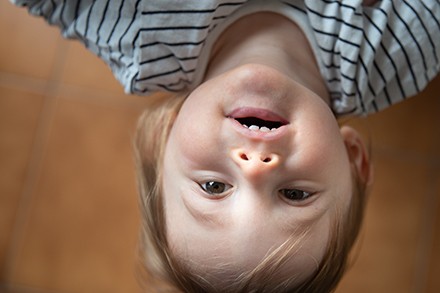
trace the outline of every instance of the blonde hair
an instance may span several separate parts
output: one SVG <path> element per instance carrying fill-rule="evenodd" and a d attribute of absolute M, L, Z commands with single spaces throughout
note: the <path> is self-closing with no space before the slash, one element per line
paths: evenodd
<path fill-rule="evenodd" d="M 167 244 L 165 220 L 165 212 L 163 207 L 161 182 L 162 176 L 162 165 L 165 147 L 169 133 L 181 107 L 185 99 L 184 95 L 166 97 L 145 111 L 139 120 L 135 141 L 135 150 L 140 206 L 142 218 L 140 249 L 142 268 L 141 280 L 148 288 L 148 292 L 318 292 L 330 292 L 335 289 L 347 266 L 349 253 L 355 242 L 361 226 L 366 198 L 365 191 L 367 186 L 359 177 L 356 172 L 356 168 L 352 167 L 353 194 L 348 211 L 338 211 L 333 224 L 333 228 L 325 255 L 314 273 L 301 284 L 292 285 L 293 279 L 288 277 L 279 282 L 278 270 L 294 253 L 299 241 L 295 238 L 289 239 L 265 258 L 257 267 L 248 272 L 241 272 L 235 281 L 226 287 L 222 284 L 212 284 L 182 263 L 180 259 L 172 254 Z"/>

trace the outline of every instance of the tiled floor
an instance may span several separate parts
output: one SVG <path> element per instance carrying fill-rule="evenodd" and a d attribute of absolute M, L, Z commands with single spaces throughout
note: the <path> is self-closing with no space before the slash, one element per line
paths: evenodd
<path fill-rule="evenodd" d="M 142 108 L 148 105 L 148 99 L 124 96 L 120 87 L 104 64 L 76 43 L 61 39 L 57 30 L 49 27 L 41 20 L 28 16 L 26 11 L 15 7 L 3 0 L 0 5 L 0 178 L 0 292 L 140 292 L 135 277 L 135 253 L 139 220 L 130 146 L 134 123 Z M 372 190 L 356 261 L 340 285 L 338 293 L 440 292 L 440 166 L 440 78 L 437 78 L 424 93 L 393 108 L 354 124 L 371 134 L 376 181 Z"/>

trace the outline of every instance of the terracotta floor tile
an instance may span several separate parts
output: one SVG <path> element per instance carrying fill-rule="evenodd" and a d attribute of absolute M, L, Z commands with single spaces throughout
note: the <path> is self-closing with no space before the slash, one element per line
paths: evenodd
<path fill-rule="evenodd" d="M 34 95 L 24 92 L 0 87 L 0 195 L 0 266 L 3 267 L 15 219 L 16 213 L 26 176 L 27 167 L 32 151 L 32 147 L 38 119 L 44 98 L 40 96 Z M 0 273 L 0 281 L 3 280 L 3 272 Z"/>
<path fill-rule="evenodd" d="M 440 155 L 440 150 L 435 146 L 440 145 L 440 101 L 439 97 L 440 93 L 440 76 L 438 76 L 428 87 L 425 91 L 420 94 L 370 117 L 367 119 L 374 144 L 377 146 L 392 149 L 396 149 L 413 151 L 424 154 L 433 154 Z"/>
<path fill-rule="evenodd" d="M 115 93 L 119 94 L 124 92 L 122 87 L 113 75 L 110 68 L 100 59 L 88 50 L 80 43 L 71 41 L 69 43 L 70 47 L 66 55 L 65 65 L 61 79 L 62 82 L 73 85 L 87 88 L 98 89 L 103 91 Z"/>
<path fill-rule="evenodd" d="M 122 108 L 107 107 L 70 99 L 60 99 L 54 121 L 45 160 L 35 196 L 35 204 L 30 215 L 29 228 L 22 244 L 21 254 L 17 260 L 10 282 L 26 286 L 64 292 L 137 292 L 138 285 L 134 277 L 135 257 L 135 250 L 137 243 L 139 217 L 137 205 L 131 150 L 131 135 L 137 111 L 132 110 L 126 111 Z"/>
<path fill-rule="evenodd" d="M 22 75 L 26 75 L 38 78 L 45 79 L 50 77 L 52 70 L 60 36 L 59 30 L 50 26 L 40 18 L 34 17 L 29 15 L 26 9 L 17 7 L 6 1 L 0 1 L 0 36 L 2 40 L 0 43 L 0 71 L 8 72 Z"/>
<path fill-rule="evenodd" d="M 337 291 L 339 293 L 366 293 L 411 292 L 414 281 L 415 268 L 417 261 L 416 256 L 419 243 L 421 226 L 423 222 L 426 195 L 429 189 L 429 176 L 430 168 L 422 163 L 407 162 L 375 154 L 375 183 L 371 193 L 363 232 L 361 236 L 361 249 L 357 260 L 352 268 L 346 275 Z"/>
<path fill-rule="evenodd" d="M 436 219 L 435 224 L 433 228 L 434 232 L 433 239 L 433 243 L 431 249 L 432 256 L 429 264 L 428 287 L 427 292 L 432 293 L 440 292 L 440 167 L 437 170 L 435 194 L 437 201 L 437 208 Z"/>

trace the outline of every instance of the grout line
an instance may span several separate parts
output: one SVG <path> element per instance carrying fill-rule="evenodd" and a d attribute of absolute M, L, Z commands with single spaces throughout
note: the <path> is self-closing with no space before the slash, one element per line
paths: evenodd
<path fill-rule="evenodd" d="M 47 80 L 35 78 L 29 76 L 16 74 L 8 72 L 0 71 L 0 86 L 5 87 L 27 91 L 33 93 L 40 94 L 40 95 L 44 94 L 48 86 L 47 84 Z"/>
<path fill-rule="evenodd" d="M 60 293 L 62 292 L 58 291 L 43 289 L 34 287 L 24 286 L 20 284 L 6 283 L 0 283 L 0 292 L 5 293 Z"/>
<path fill-rule="evenodd" d="M 152 103 L 157 99 L 162 97 L 166 93 L 160 93 L 149 96 L 142 97 L 120 93 L 107 92 L 103 90 L 73 85 L 60 82 L 57 86 L 58 92 L 62 94 L 62 98 L 70 99 L 98 105 L 108 107 L 134 109 L 143 109 Z M 0 87 L 6 87 L 21 90 L 40 95 L 44 95 L 47 91 L 48 86 L 48 82 L 44 80 L 23 75 L 19 75 L 0 71 Z"/>
<path fill-rule="evenodd" d="M 430 190 L 428 194 L 426 194 L 423 207 L 423 216 L 420 225 L 420 234 L 416 252 L 415 255 L 415 262 L 412 288 L 411 292 L 416 293 L 423 292 L 427 292 L 428 288 L 428 282 L 430 265 L 434 247 L 434 240 L 436 229 L 437 214 L 439 213 L 439 206 L 440 202 L 438 194 L 436 192 L 436 178 L 440 173 L 440 168 L 439 167 L 431 164 L 429 179 Z"/>
<path fill-rule="evenodd" d="M 159 94 L 157 95 L 141 97 L 137 96 L 132 96 L 121 93 L 116 93 L 105 92 L 100 90 L 92 89 L 78 86 L 63 84 L 62 83 L 63 99 L 78 100 L 86 103 L 98 105 L 107 107 L 131 109 L 136 110 L 142 109 L 150 105 L 156 100 L 163 96 Z"/>
<path fill-rule="evenodd" d="M 59 41 L 57 52 L 55 56 L 55 64 L 50 79 L 46 84 L 45 97 L 41 112 L 38 120 L 31 152 L 21 193 L 9 244 L 6 251 L 6 258 L 2 268 L 3 278 L 8 281 L 12 281 L 24 243 L 24 238 L 29 225 L 32 207 L 36 200 L 35 196 L 35 192 L 40 175 L 53 121 L 57 104 L 58 80 L 61 75 L 68 46 L 65 42 Z"/>

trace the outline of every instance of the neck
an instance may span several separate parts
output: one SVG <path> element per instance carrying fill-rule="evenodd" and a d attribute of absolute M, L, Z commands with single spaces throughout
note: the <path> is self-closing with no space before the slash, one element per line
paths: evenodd
<path fill-rule="evenodd" d="M 250 64 L 262 64 L 274 68 L 300 83 L 317 94 L 329 104 L 328 93 L 324 82 L 321 76 L 312 50 L 307 40 L 302 31 L 297 25 L 286 18 L 277 14 L 264 12 L 250 15 L 240 19 L 227 28 L 217 41 L 213 49 L 205 77 L 205 81 L 241 65 Z"/>

